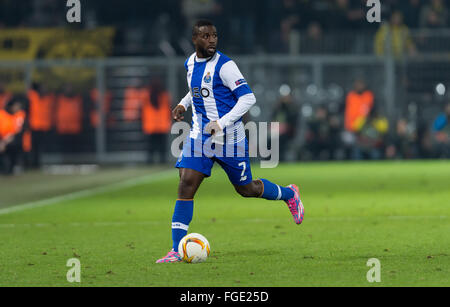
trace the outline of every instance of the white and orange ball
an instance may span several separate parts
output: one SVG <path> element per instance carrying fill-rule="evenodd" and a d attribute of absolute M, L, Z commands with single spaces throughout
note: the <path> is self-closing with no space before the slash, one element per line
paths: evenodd
<path fill-rule="evenodd" d="M 179 243 L 178 252 L 182 258 L 182 260 L 188 263 L 198 263 L 206 261 L 206 260 L 210 253 L 210 245 L 207 239 L 203 235 L 196 233 L 191 233 L 182 238 L 182 239 Z"/>

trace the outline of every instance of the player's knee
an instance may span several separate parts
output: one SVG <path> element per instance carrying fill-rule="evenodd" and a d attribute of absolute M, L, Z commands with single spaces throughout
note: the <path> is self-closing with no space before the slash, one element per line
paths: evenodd
<path fill-rule="evenodd" d="M 185 191 L 192 190 L 194 185 L 194 184 L 193 180 L 187 179 L 185 179 L 181 178 L 179 182 L 179 190 L 181 191 Z"/>
<path fill-rule="evenodd" d="M 192 198 L 195 191 L 197 187 L 196 180 L 187 176 L 183 176 L 180 178 L 178 190 L 179 194 L 179 197 Z"/>

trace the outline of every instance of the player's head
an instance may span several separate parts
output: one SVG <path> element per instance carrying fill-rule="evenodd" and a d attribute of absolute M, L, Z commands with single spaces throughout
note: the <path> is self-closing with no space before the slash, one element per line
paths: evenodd
<path fill-rule="evenodd" d="M 24 109 L 25 105 L 25 101 L 23 97 L 19 96 L 14 96 L 7 104 L 5 110 L 11 114 L 14 114 L 19 111 Z"/>
<path fill-rule="evenodd" d="M 216 28 L 212 22 L 208 20 L 198 20 L 194 25 L 192 31 L 192 40 L 196 50 L 198 56 L 204 58 L 213 56 L 216 51 L 217 43 L 218 39 L 217 32 Z"/>

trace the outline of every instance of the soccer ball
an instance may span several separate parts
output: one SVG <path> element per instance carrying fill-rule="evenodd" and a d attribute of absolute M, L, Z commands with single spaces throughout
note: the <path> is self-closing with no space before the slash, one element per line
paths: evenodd
<path fill-rule="evenodd" d="M 197 263 L 204 262 L 210 254 L 210 245 L 207 239 L 203 235 L 196 233 L 191 233 L 182 238 L 183 239 L 179 242 L 178 251 L 183 261 L 190 263 Z"/>

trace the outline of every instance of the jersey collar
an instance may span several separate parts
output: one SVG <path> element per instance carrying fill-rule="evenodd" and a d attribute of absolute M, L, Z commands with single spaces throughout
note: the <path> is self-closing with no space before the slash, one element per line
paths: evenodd
<path fill-rule="evenodd" d="M 213 56 L 206 58 L 198 58 L 195 52 L 194 58 L 194 61 L 197 62 L 206 62 L 216 57 L 217 53 L 217 51 L 216 51 Z"/>

